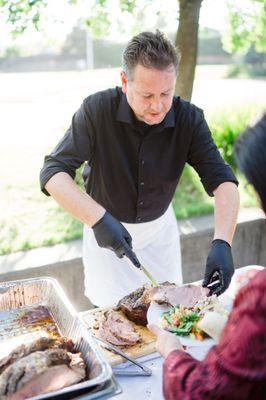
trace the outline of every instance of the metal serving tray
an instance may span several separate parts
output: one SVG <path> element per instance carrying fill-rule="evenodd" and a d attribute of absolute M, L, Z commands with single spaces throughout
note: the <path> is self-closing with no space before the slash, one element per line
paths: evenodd
<path fill-rule="evenodd" d="M 63 393 L 68 397 L 71 393 L 74 398 L 76 393 L 83 389 L 88 389 L 88 394 L 87 399 L 99 397 L 101 389 L 112 377 L 112 369 L 104 357 L 102 351 L 95 343 L 92 337 L 79 318 L 74 308 L 66 296 L 63 290 L 55 279 L 48 277 L 37 278 L 4 282 L 0 282 L 0 359 L 4 356 L 17 345 L 31 341 L 48 333 L 51 326 L 35 324 L 26 327 L 21 324 L 18 317 L 21 313 L 26 312 L 37 306 L 43 306 L 47 308 L 51 314 L 58 330 L 60 335 L 69 337 L 75 342 L 75 346 L 78 351 L 82 353 L 89 372 L 89 377 L 84 381 L 53 392 L 32 397 L 31 400 L 51 399 L 62 398 Z M 90 389 L 93 393 L 89 394 Z"/>

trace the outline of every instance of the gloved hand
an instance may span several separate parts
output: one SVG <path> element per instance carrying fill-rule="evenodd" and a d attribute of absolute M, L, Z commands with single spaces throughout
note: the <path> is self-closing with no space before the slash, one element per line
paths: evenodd
<path fill-rule="evenodd" d="M 120 222 L 109 213 L 106 211 L 103 217 L 94 225 L 92 227 L 97 242 L 100 247 L 106 248 L 114 251 L 119 258 L 121 258 L 125 255 L 129 258 L 136 267 L 140 268 L 140 264 L 135 254 L 132 250 L 132 239 L 130 234 Z"/>
<path fill-rule="evenodd" d="M 207 259 L 204 278 L 202 286 L 205 287 L 215 281 L 215 275 L 218 275 L 219 282 L 211 286 L 210 285 L 211 294 L 216 294 L 217 296 L 223 293 L 228 287 L 230 283 L 232 277 L 234 273 L 234 267 L 232 255 L 231 251 L 231 247 L 226 241 L 219 239 L 215 239 L 212 243 Z"/>

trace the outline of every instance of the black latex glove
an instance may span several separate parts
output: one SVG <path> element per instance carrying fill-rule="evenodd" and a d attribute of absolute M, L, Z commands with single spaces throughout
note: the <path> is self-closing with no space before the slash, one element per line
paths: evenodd
<path fill-rule="evenodd" d="M 209 285 L 217 279 L 218 279 L 218 282 L 209 287 L 211 291 L 211 294 L 216 294 L 217 296 L 223 293 L 228 287 L 230 283 L 232 277 L 234 273 L 234 267 L 232 255 L 231 251 L 231 247 L 226 241 L 219 239 L 215 239 L 212 243 L 207 259 L 204 278 L 202 286 L 205 287 Z M 217 277 L 215 280 L 215 275 Z"/>
<path fill-rule="evenodd" d="M 109 213 L 105 212 L 104 216 L 92 227 L 97 242 L 100 247 L 106 248 L 114 251 L 119 258 L 121 258 L 125 255 L 130 259 L 135 266 L 139 268 L 140 264 L 135 254 L 132 250 L 132 239 L 130 234 L 120 222 Z"/>

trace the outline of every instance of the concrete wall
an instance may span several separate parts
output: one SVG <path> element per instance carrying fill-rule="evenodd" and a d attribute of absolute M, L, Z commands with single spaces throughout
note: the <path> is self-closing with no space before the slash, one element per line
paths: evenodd
<path fill-rule="evenodd" d="M 9 280 L 29 278 L 41 276 L 50 276 L 56 278 L 59 282 L 77 311 L 83 311 L 92 307 L 88 299 L 84 295 L 84 278 L 82 260 L 78 257 L 67 261 L 52 263 L 48 265 L 35 266 L 32 268 L 24 268 L 17 271 L 14 267 L 12 271 L 0 274 L 0 280 L 4 281 Z M 262 244 L 266 242 L 266 226 L 265 219 L 262 218 L 251 221 L 240 223 L 237 226 L 233 244 L 233 256 L 236 267 L 253 264 L 266 266 L 266 246 Z M 213 235 L 213 228 L 207 229 L 199 229 L 195 232 L 181 233 L 181 246 L 184 283 L 201 279 L 203 276 L 206 258 Z"/>
<path fill-rule="evenodd" d="M 240 223 L 238 225 L 234 237 L 232 248 L 234 263 L 236 268 L 248 265 L 262 265 L 266 266 L 266 248 L 265 244 L 266 240 L 266 226 L 265 219 L 257 219 L 257 220 Z M 213 229 L 206 229 L 185 235 L 181 235 L 182 266 L 183 268 L 183 278 L 185 283 L 201 279 L 203 275 L 208 251 L 213 235 Z"/>

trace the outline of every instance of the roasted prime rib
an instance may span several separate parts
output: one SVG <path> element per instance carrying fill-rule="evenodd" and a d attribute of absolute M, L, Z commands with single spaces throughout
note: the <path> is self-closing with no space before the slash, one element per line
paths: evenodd
<path fill-rule="evenodd" d="M 17 347 L 7 356 L 0 360 L 0 374 L 10 365 L 14 362 L 36 351 L 43 351 L 53 347 L 54 348 L 58 348 L 73 352 L 74 344 L 72 340 L 68 338 L 62 337 L 57 339 L 50 337 L 40 337 L 32 342 L 25 344 L 23 344 Z"/>
<path fill-rule="evenodd" d="M 128 319 L 136 323 L 141 325 L 146 326 L 148 322 L 147 319 L 147 313 L 151 300 L 150 296 L 153 290 L 161 290 L 165 291 L 165 289 L 174 287 L 177 285 L 167 282 L 165 282 L 153 289 L 150 285 L 145 285 L 135 290 L 135 291 L 124 297 L 119 301 L 117 305 L 117 309 L 121 309 Z"/>
<path fill-rule="evenodd" d="M 86 367 L 83 359 L 80 353 L 73 353 L 68 350 L 73 350 L 73 342 L 65 338 L 49 340 L 49 338 L 41 338 L 30 344 L 20 346 L 16 349 L 7 357 L 1 361 L 2 369 L 0 376 L 0 399 L 11 400 L 21 400 L 43 393 L 47 393 L 73 384 L 79 382 L 85 378 L 86 374 Z"/>
<path fill-rule="evenodd" d="M 98 336 L 104 340 L 112 344 L 120 346 L 131 346 L 135 344 L 140 340 L 140 336 L 135 330 L 132 323 L 122 315 L 119 312 L 112 310 L 104 312 L 104 317 L 99 326 Z"/>
<path fill-rule="evenodd" d="M 164 303 L 172 305 L 182 304 L 186 307 L 191 307 L 197 303 L 197 301 L 203 298 L 209 294 L 209 290 L 200 286 L 195 285 L 191 285 L 178 286 L 173 283 L 165 282 L 156 287 L 152 287 L 148 285 L 145 285 L 124 297 L 119 301 L 116 308 L 122 310 L 129 320 L 141 325 L 146 326 L 147 324 L 147 312 L 151 302 L 154 301 L 160 304 Z"/>
<path fill-rule="evenodd" d="M 142 325 L 147 325 L 147 311 L 150 304 L 150 300 L 149 296 L 150 286 L 145 285 L 140 288 L 136 290 L 128 295 L 122 298 L 117 305 L 117 309 L 121 309 L 127 317 L 127 318 L 136 323 Z"/>

